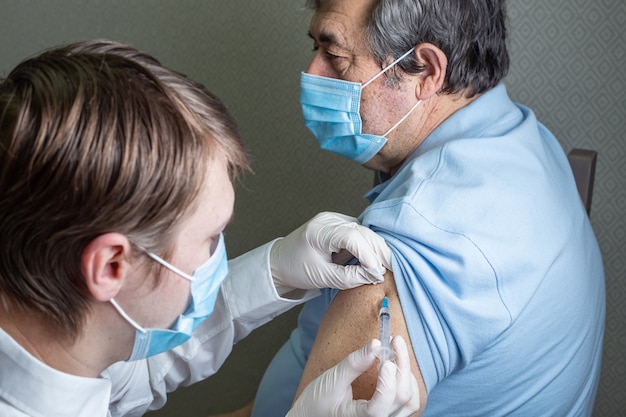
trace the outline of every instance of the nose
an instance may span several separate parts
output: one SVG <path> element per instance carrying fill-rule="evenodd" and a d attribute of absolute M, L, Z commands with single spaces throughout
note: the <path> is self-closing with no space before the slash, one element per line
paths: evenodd
<path fill-rule="evenodd" d="M 332 65 L 327 58 L 326 60 L 319 49 L 313 57 L 307 68 L 305 72 L 308 74 L 322 76 L 332 78 L 337 78 L 338 76 Z"/>

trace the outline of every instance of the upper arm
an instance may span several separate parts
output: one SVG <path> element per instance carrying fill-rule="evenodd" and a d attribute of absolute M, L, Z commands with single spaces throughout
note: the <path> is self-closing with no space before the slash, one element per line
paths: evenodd
<path fill-rule="evenodd" d="M 418 382 L 420 393 L 421 410 L 423 410 L 426 402 L 426 392 L 417 361 L 414 354 L 392 273 L 388 271 L 383 284 L 362 286 L 354 289 L 339 292 L 328 309 L 320 325 L 318 333 L 301 379 L 296 398 L 309 383 L 326 370 L 337 364 L 350 353 L 360 348 L 374 338 L 378 338 L 378 319 L 382 298 L 388 297 L 391 316 L 391 336 L 401 335 L 407 343 L 411 362 L 411 369 Z M 370 399 L 376 389 L 377 375 L 377 367 L 375 366 L 355 380 L 352 386 L 355 399 Z M 416 415 L 422 415 L 420 410 Z"/>

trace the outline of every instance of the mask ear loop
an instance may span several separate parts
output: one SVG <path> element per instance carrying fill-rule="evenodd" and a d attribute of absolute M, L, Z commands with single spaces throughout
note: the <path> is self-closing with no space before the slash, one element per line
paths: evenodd
<path fill-rule="evenodd" d="M 414 51 L 416 47 L 413 47 L 401 56 L 395 60 L 389 65 L 367 82 L 363 84 L 362 88 L 364 88 L 386 72 L 395 65 Z M 395 124 L 381 137 L 385 137 L 398 127 L 401 123 L 405 121 L 407 117 L 409 117 L 412 112 L 416 109 L 421 102 L 419 99 L 412 108 Z"/>
<path fill-rule="evenodd" d="M 127 320 L 127 322 L 137 330 L 145 334 L 147 331 L 131 318 L 130 317 L 117 303 L 112 297 L 109 301 L 123 318 Z"/>
<path fill-rule="evenodd" d="M 165 267 L 171 270 L 182 277 L 190 281 L 195 281 L 196 279 L 170 264 L 156 255 L 152 253 L 148 252 L 144 249 L 140 247 L 146 254 L 159 263 Z M 109 301 L 121 316 L 133 327 L 141 333 L 146 334 L 147 331 L 128 315 L 115 300 L 113 297 Z"/>
<path fill-rule="evenodd" d="M 173 272 L 191 282 L 196 281 L 196 278 L 184 272 L 178 268 L 173 265 L 162 259 L 158 256 L 150 252 L 146 252 L 146 254 L 154 260 Z"/>
<path fill-rule="evenodd" d="M 408 51 L 401 56 L 390 64 L 368 81 L 367 82 L 363 84 L 362 88 L 364 88 L 386 72 L 395 65 L 403 59 L 414 51 L 415 47 L 413 47 Z"/>
<path fill-rule="evenodd" d="M 395 124 L 382 136 L 385 137 L 398 127 L 402 122 L 406 120 L 410 115 L 418 106 L 422 101 L 418 100 L 406 114 Z"/>

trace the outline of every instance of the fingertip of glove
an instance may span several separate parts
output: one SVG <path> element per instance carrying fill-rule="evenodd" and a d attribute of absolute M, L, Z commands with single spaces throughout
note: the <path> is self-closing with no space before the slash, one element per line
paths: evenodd
<path fill-rule="evenodd" d="M 386 273 L 386 269 L 382 268 L 378 268 L 374 269 L 370 268 L 364 268 L 370 281 L 370 283 L 375 284 L 381 283 L 384 282 L 384 274 Z"/>
<path fill-rule="evenodd" d="M 381 372 L 383 372 L 391 374 L 395 374 L 397 368 L 395 364 L 390 360 L 386 360 L 381 364 L 380 371 Z"/>
<path fill-rule="evenodd" d="M 380 364 L 379 369 L 379 376 L 380 384 L 385 387 L 389 388 L 394 386 L 393 383 L 395 382 L 397 369 L 396 365 L 392 362 L 387 360 Z"/>
<path fill-rule="evenodd" d="M 369 349 L 373 351 L 374 351 L 380 348 L 381 344 L 380 340 L 378 339 L 372 339 L 369 343 Z"/>

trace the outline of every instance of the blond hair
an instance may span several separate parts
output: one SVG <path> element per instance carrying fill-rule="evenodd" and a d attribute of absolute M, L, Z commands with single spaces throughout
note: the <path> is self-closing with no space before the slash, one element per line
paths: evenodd
<path fill-rule="evenodd" d="M 130 241 L 149 250 L 164 253 L 172 244 L 172 234 L 183 215 L 190 209 L 204 179 L 204 174 L 218 151 L 226 156 L 232 178 L 249 167 L 248 156 L 236 124 L 222 103 L 204 88 L 181 74 L 161 66 L 156 59 L 131 47 L 116 42 L 96 40 L 52 49 L 19 64 L 0 84 L 0 284 L 0 294 L 22 307 L 43 313 L 71 334 L 77 334 L 89 303 L 80 265 L 82 251 L 89 242 L 103 233 L 118 232 L 127 236 Z"/>

